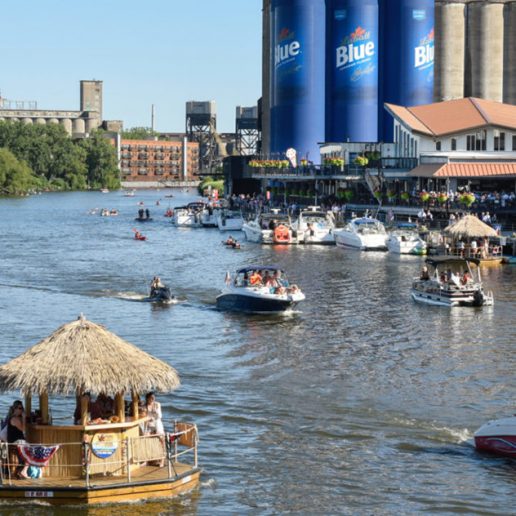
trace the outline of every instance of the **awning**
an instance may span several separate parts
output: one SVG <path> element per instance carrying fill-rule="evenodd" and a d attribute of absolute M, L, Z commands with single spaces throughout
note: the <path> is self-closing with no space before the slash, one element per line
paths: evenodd
<path fill-rule="evenodd" d="M 488 178 L 496 177 L 511 178 L 516 178 L 516 162 L 504 162 L 500 163 L 457 163 L 435 164 L 427 164 L 419 165 L 408 174 L 413 177 L 442 178 Z"/>

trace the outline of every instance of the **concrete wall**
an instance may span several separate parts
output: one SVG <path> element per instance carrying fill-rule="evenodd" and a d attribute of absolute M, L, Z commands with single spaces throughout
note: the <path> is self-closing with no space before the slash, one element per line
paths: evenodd
<path fill-rule="evenodd" d="M 516 1 L 511 1 L 505 5 L 504 14 L 504 19 L 505 23 L 504 28 L 504 79 L 503 102 L 516 105 Z"/>

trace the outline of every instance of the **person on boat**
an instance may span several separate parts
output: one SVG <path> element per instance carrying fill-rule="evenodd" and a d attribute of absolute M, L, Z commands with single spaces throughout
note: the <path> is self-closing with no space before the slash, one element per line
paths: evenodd
<path fill-rule="evenodd" d="M 146 401 L 145 406 L 147 413 L 148 420 L 147 425 L 147 432 L 153 435 L 162 435 L 165 433 L 163 424 L 162 419 L 162 414 L 161 405 L 158 401 L 157 403 L 155 395 L 153 392 L 148 392 L 145 399 Z"/>
<path fill-rule="evenodd" d="M 139 231 L 135 231 L 135 233 L 134 238 L 138 240 L 144 240 L 145 238 Z"/>
<path fill-rule="evenodd" d="M 150 218 L 150 214 L 149 209 L 145 209 L 145 218 L 148 219 Z"/>
<path fill-rule="evenodd" d="M 229 235 L 227 239 L 224 243 L 226 244 L 224 245 L 232 246 L 234 245 L 235 241 L 231 235 Z"/>
<path fill-rule="evenodd" d="M 144 209 L 142 208 L 141 207 L 138 211 L 138 217 L 139 219 L 143 219 L 144 217 Z"/>
<path fill-rule="evenodd" d="M 461 284 L 463 285 L 467 285 L 472 279 L 470 274 L 468 270 L 465 270 L 462 276 L 461 280 Z"/>
<path fill-rule="evenodd" d="M 470 243 L 470 253 L 471 257 L 475 258 L 477 256 L 478 250 L 478 246 L 477 241 L 473 239 Z"/>
<path fill-rule="evenodd" d="M 9 468 L 12 475 L 19 479 L 26 479 L 30 477 L 27 475 L 28 465 L 24 464 L 23 460 L 19 454 L 17 448 L 14 444 L 20 441 L 25 442 L 25 415 L 23 405 L 21 401 L 17 401 L 13 403 L 11 416 L 7 424 L 7 441 L 9 445 Z"/>
<path fill-rule="evenodd" d="M 164 288 L 164 284 L 163 284 L 158 276 L 154 276 L 150 286 L 150 295 L 152 296 L 158 289 L 163 288 Z"/>
<path fill-rule="evenodd" d="M 77 402 L 76 407 L 74 413 L 74 424 L 78 425 L 81 424 L 81 401 L 83 397 L 87 398 L 88 404 L 88 421 L 94 421 L 92 420 L 102 419 L 102 413 L 100 405 L 95 402 L 91 401 L 91 395 L 88 391 L 81 396 L 77 398 Z"/>
<path fill-rule="evenodd" d="M 251 286 L 261 286 L 262 284 L 262 277 L 259 272 L 259 271 L 255 270 L 257 271 L 253 271 L 250 277 L 249 282 Z"/>
<path fill-rule="evenodd" d="M 426 281 L 430 279 L 429 272 L 427 266 L 423 266 L 421 271 L 420 278 L 421 280 Z"/>

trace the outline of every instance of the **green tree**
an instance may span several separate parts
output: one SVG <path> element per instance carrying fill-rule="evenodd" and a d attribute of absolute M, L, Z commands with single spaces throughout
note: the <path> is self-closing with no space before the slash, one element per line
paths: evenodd
<path fill-rule="evenodd" d="M 104 135 L 103 131 L 95 131 L 91 133 L 89 138 L 80 141 L 80 145 L 84 150 L 86 154 L 87 182 L 89 187 L 95 189 L 106 187 L 110 189 L 115 189 L 120 188 L 120 180 L 115 147 Z"/>
<path fill-rule="evenodd" d="M 158 136 L 158 133 L 147 127 L 134 127 L 122 132 L 122 139 L 131 139 L 135 140 L 142 139 L 140 140 L 147 139 Z"/>
<path fill-rule="evenodd" d="M 12 152 L 5 148 L 0 148 L 0 191 L 4 194 L 18 195 L 26 192 L 37 185 L 37 180 L 33 175 L 31 170 L 25 162 L 18 160 Z"/>

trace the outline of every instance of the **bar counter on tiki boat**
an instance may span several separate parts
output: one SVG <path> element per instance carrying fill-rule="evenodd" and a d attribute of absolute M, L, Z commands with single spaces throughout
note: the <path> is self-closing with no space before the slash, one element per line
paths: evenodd
<path fill-rule="evenodd" d="M 104 328 L 88 321 L 82 315 L 78 320 L 62 326 L 51 335 L 0 368 L 0 391 L 21 391 L 25 396 L 26 417 L 24 428 L 24 440 L 1 444 L 0 499 L 29 499 L 55 504 L 117 502 L 175 495 L 193 488 L 199 482 L 200 470 L 197 463 L 197 429 L 195 424 L 175 422 L 169 429 L 149 431 L 155 418 L 140 411 L 139 393 L 152 391 L 167 392 L 179 387 L 179 377 L 173 368 L 121 339 Z M 74 417 L 76 424 L 54 425 L 49 417 L 49 396 L 66 396 L 75 393 L 77 407 Z M 115 395 L 108 416 L 99 417 L 89 393 L 99 394 L 99 398 L 108 399 L 107 392 Z M 36 395 L 39 399 L 38 410 L 32 410 L 33 399 Z M 130 394 L 130 400 L 123 399 L 126 392 Z"/>

